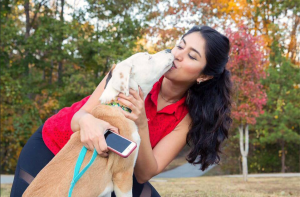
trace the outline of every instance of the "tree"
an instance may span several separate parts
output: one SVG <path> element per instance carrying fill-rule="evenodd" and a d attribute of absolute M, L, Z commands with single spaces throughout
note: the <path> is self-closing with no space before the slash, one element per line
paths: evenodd
<path fill-rule="evenodd" d="M 297 56 L 297 48 L 299 51 L 299 46 L 300 40 L 296 38 L 299 34 L 300 28 L 300 7 L 299 0 L 270 0 L 266 1 L 248 0 L 231 0 L 227 1 L 221 0 L 215 0 L 213 5 L 216 10 L 215 11 L 220 20 L 222 18 L 226 20 L 230 19 L 237 23 L 241 20 L 245 21 L 245 25 L 249 28 L 249 31 L 253 31 L 254 35 L 261 35 L 267 43 L 267 45 L 270 49 L 273 42 L 279 41 L 282 47 L 287 49 L 281 52 L 295 65 L 300 66 L 300 62 L 299 53 Z M 280 25 L 280 29 L 274 28 L 276 25 Z M 279 30 L 280 32 L 281 36 L 277 36 Z"/>
<path fill-rule="evenodd" d="M 258 116 L 263 113 L 262 107 L 266 102 L 266 95 L 260 83 L 260 79 L 265 77 L 265 73 L 263 68 L 268 61 L 265 52 L 264 43 L 260 37 L 251 35 L 248 30 L 244 25 L 238 25 L 238 31 L 234 32 L 228 28 L 227 33 L 226 33 L 230 40 L 231 44 L 231 53 L 230 60 L 228 64 L 228 68 L 232 73 L 232 79 L 235 85 L 234 90 L 235 93 L 233 97 L 235 102 L 232 113 L 235 124 L 238 128 L 240 137 L 240 148 L 242 156 L 243 172 L 244 180 L 247 181 L 248 168 L 247 165 L 247 158 L 249 147 L 249 125 L 254 125 Z M 244 137 L 244 131 L 245 133 L 245 148 L 243 143 Z"/>
<path fill-rule="evenodd" d="M 280 47 L 278 47 L 278 42 L 274 42 L 272 45 L 272 50 L 275 54 L 272 62 L 276 63 L 276 65 L 271 65 L 267 71 L 268 77 L 261 81 L 267 91 L 268 101 L 264 109 L 267 112 L 258 118 L 258 124 L 255 126 L 259 134 L 259 142 L 263 144 L 271 144 L 278 143 L 282 149 L 278 153 L 281 157 L 281 172 L 285 173 L 286 169 L 285 163 L 287 151 L 286 150 L 287 143 L 296 145 L 300 145 L 300 131 L 299 127 L 300 113 L 300 106 L 299 102 L 300 98 L 300 69 L 295 67 L 290 60 L 281 55 Z"/>
<path fill-rule="evenodd" d="M 136 48 L 139 36 L 143 35 L 144 18 L 136 15 L 147 16 L 148 9 L 152 1 L 135 1 L 129 0 L 125 1 L 113 0 L 106 1 L 98 0 L 88 0 L 86 7 L 73 7 L 64 0 L 47 1 L 25 0 L 16 1 L 4 0 L 1 4 L 0 58 L 1 76 L 0 82 L 1 96 L 1 146 L 6 148 L 1 148 L 1 168 L 3 172 L 10 173 L 14 172 L 19 153 L 29 137 L 47 118 L 56 113 L 62 108 L 80 100 L 91 94 L 107 72 L 112 64 L 124 59 L 133 54 Z M 69 9 L 73 10 L 71 16 L 67 17 L 66 12 Z"/>

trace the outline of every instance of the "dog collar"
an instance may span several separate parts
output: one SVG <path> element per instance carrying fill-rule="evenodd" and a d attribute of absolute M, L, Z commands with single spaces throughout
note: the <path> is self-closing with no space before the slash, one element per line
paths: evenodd
<path fill-rule="evenodd" d="M 106 105 L 117 107 L 121 107 L 124 111 L 131 113 L 132 110 L 129 108 L 114 101 L 114 102 L 107 104 Z"/>

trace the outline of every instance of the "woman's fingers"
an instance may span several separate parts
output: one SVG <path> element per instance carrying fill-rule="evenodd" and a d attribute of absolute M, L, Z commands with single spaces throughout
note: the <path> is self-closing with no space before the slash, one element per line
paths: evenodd
<path fill-rule="evenodd" d="M 140 86 L 139 87 L 139 95 L 142 100 L 144 100 L 144 94 Z"/>
<path fill-rule="evenodd" d="M 90 143 L 88 139 L 87 141 L 86 135 L 85 137 L 84 132 L 83 130 L 80 131 L 80 135 L 81 137 L 80 138 L 83 145 L 84 146 L 89 150 L 93 150 L 93 147 L 91 141 Z"/>
<path fill-rule="evenodd" d="M 140 95 L 139 94 L 140 91 L 138 92 L 132 89 L 130 89 L 129 92 L 136 100 L 141 100 L 142 99 Z M 139 87 L 139 89 L 140 89 L 140 88 Z"/>
<path fill-rule="evenodd" d="M 119 103 L 120 103 L 125 106 L 129 108 L 133 111 L 135 110 L 135 105 L 130 101 L 123 98 L 118 98 Z"/>
<path fill-rule="evenodd" d="M 141 97 L 138 92 L 130 88 L 129 93 L 131 94 L 128 96 L 124 95 L 126 94 L 120 93 L 118 96 L 129 101 L 133 103 L 135 103 L 136 100 L 140 101 L 140 100 L 144 99 L 142 98 Z"/>
<path fill-rule="evenodd" d="M 107 151 L 108 153 L 108 151 L 106 143 L 104 137 L 99 136 L 99 137 L 93 139 L 93 145 L 99 155 L 103 157 L 107 157 L 108 155 Z"/>
<path fill-rule="evenodd" d="M 112 131 L 112 132 L 119 133 L 119 132 L 118 128 L 111 125 L 107 122 L 100 119 L 95 118 L 94 116 L 90 116 L 90 117 L 85 119 L 83 123 L 82 121 L 80 127 L 81 128 L 80 133 L 80 139 L 82 143 L 87 149 L 92 151 L 96 150 L 99 155 L 103 157 L 107 157 L 109 149 L 108 149 L 104 135 L 105 131 L 109 130 L 108 129 Z"/>
<path fill-rule="evenodd" d="M 120 108 L 118 108 L 121 112 L 122 113 L 123 113 L 125 117 L 135 122 L 137 120 L 137 116 L 133 113 L 131 113 L 127 112 Z"/>
<path fill-rule="evenodd" d="M 95 148 L 98 154 L 101 154 L 102 152 L 100 148 L 98 139 L 96 138 L 94 138 L 93 141 L 94 148 Z"/>
<path fill-rule="evenodd" d="M 93 143 L 89 141 L 87 143 L 88 148 L 87 146 L 88 151 L 89 150 L 93 151 L 94 149 Z"/>
<path fill-rule="evenodd" d="M 88 144 L 83 144 L 83 146 L 89 150 L 90 150 L 90 146 L 89 148 Z"/>
<path fill-rule="evenodd" d="M 134 110 L 136 102 L 136 99 L 132 96 L 131 95 L 127 97 L 128 96 L 123 95 L 119 95 L 118 100 L 119 102 L 132 110 Z"/>
<path fill-rule="evenodd" d="M 110 125 L 108 128 L 110 130 L 113 132 L 120 134 L 119 133 L 119 129 L 116 127 L 114 127 Z"/>
<path fill-rule="evenodd" d="M 123 110 L 121 110 L 125 117 L 130 119 L 136 123 L 137 125 L 141 125 L 144 124 L 146 116 L 145 114 L 144 103 L 144 95 L 140 87 L 139 88 L 139 92 L 135 91 L 132 89 L 130 89 L 130 96 L 128 96 L 128 97 L 121 93 L 120 92 L 119 97 L 118 99 L 120 103 L 121 104 L 131 109 L 132 111 L 133 112 L 129 113 Z"/>
<path fill-rule="evenodd" d="M 99 139 L 99 146 L 101 151 L 104 152 L 108 152 L 107 144 L 105 140 L 104 136 L 100 136 Z"/>
<path fill-rule="evenodd" d="M 84 138 L 83 142 L 83 146 L 85 146 L 88 150 L 92 151 L 96 150 L 99 155 L 103 157 L 107 157 L 109 149 L 108 151 L 107 145 L 105 140 L 104 135 L 96 135 L 91 139 L 90 137 L 89 141 L 87 138 Z"/>
<path fill-rule="evenodd" d="M 131 109 L 133 113 L 138 113 L 140 106 L 142 102 L 141 98 L 140 97 L 137 92 L 131 89 L 130 90 L 130 96 L 128 96 L 128 97 L 121 93 L 120 92 L 119 97 L 118 99 L 119 103 Z"/>

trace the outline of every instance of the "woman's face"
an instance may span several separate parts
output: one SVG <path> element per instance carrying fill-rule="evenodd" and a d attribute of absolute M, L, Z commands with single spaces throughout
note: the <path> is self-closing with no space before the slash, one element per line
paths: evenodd
<path fill-rule="evenodd" d="M 173 48 L 171 53 L 175 56 L 174 63 L 175 68 L 173 67 L 165 73 L 165 77 L 173 81 L 181 82 L 186 83 L 191 83 L 191 84 L 195 83 L 197 79 L 199 80 L 200 74 L 203 70 L 206 64 L 205 51 L 205 40 L 199 32 L 196 32 L 189 34 L 182 38 L 179 44 Z"/>

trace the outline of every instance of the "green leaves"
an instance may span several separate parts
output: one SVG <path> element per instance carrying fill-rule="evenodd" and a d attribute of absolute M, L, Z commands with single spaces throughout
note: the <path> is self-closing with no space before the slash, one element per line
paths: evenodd
<path fill-rule="evenodd" d="M 141 35 L 142 24 L 144 19 L 135 17 L 134 12 L 141 14 L 147 10 L 143 5 L 148 2 L 130 1 L 86 1 L 87 7 L 77 8 L 66 21 L 66 13 L 62 13 L 63 2 L 59 0 L 51 2 L 44 1 L 40 2 L 34 1 L 15 1 L 5 0 L 1 6 L 1 43 L 0 59 L 1 75 L 1 99 L 1 125 L 1 146 L 5 147 L 1 153 L 4 159 L 1 164 L 2 171 L 13 173 L 19 153 L 30 136 L 46 119 L 56 113 L 62 108 L 71 105 L 92 93 L 113 64 L 132 55 L 138 39 Z M 27 22 L 24 6 L 29 6 L 29 19 Z M 72 9 L 72 5 L 64 4 L 64 11 Z M 30 29 L 29 34 L 25 36 L 26 27 Z"/>

